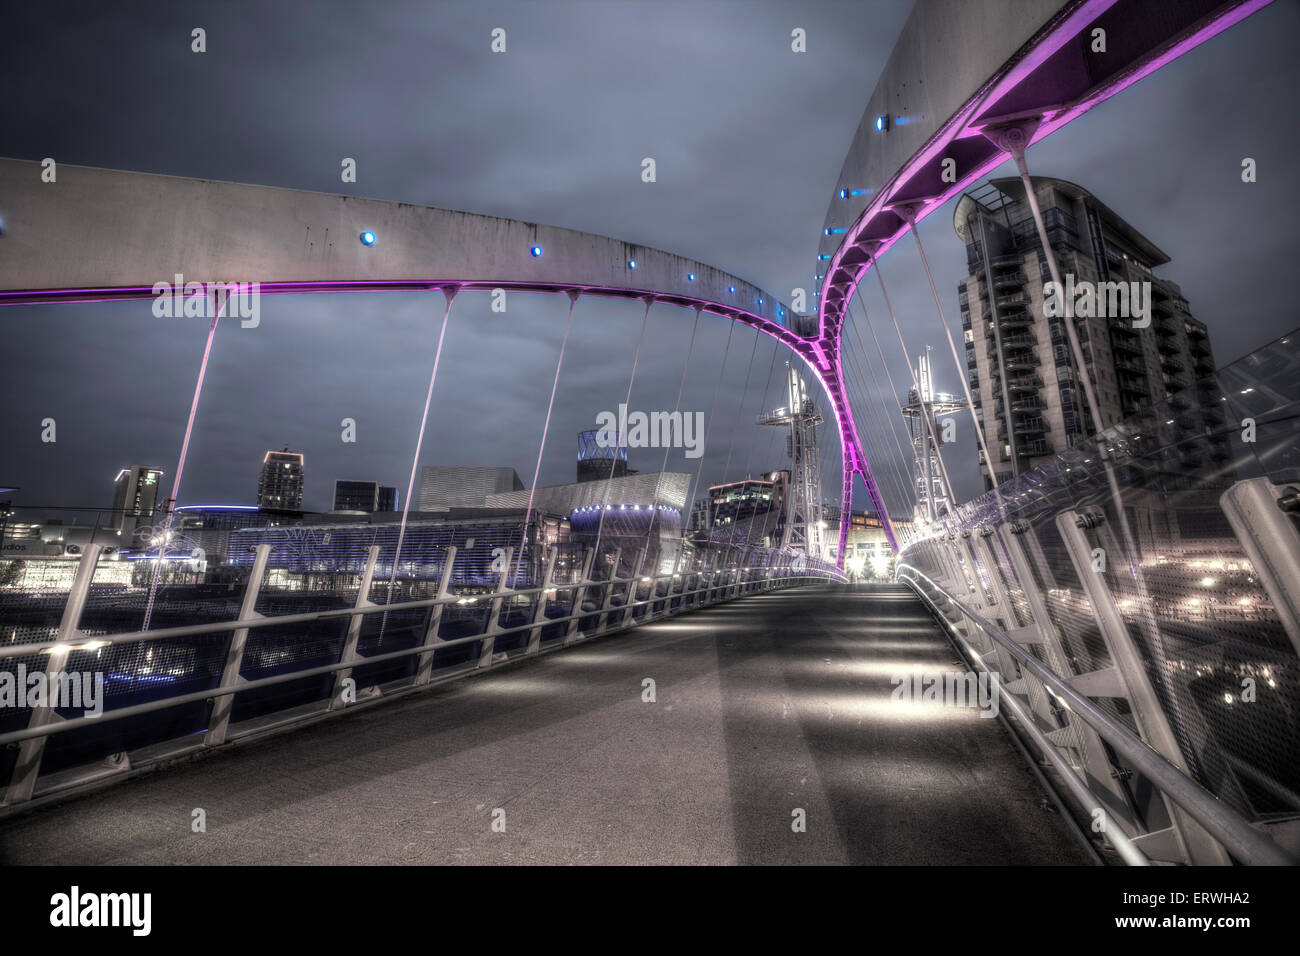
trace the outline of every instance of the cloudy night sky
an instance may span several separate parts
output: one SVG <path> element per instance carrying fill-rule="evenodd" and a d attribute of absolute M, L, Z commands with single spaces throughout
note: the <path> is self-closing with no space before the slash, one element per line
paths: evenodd
<path fill-rule="evenodd" d="M 760 285 L 788 302 L 794 287 L 809 289 L 826 206 L 859 118 L 912 4 L 891 2 L 755 2 L 751 0 L 484 2 L 70 4 L 11 4 L 0 37 L 0 156 L 315 190 L 447 207 L 604 234 L 698 259 Z M 1207 323 L 1220 366 L 1299 326 L 1291 286 L 1300 248 L 1295 222 L 1300 2 L 1280 0 L 1031 149 L 1032 172 L 1079 182 L 1172 257 L 1157 273 L 1182 285 L 1193 314 Z M 436 292 L 264 297 L 260 328 L 219 328 L 186 470 L 180 503 L 253 503 L 263 452 L 287 446 L 306 455 L 305 508 L 328 510 L 334 478 L 374 478 L 405 491 L 444 300 Z M 148 301 L 4 308 L 0 484 L 18 486 L 15 505 L 111 506 L 113 475 L 130 463 L 174 469 L 207 329 L 205 320 L 155 319 Z M 563 297 L 511 295 L 507 314 L 492 314 L 487 292 L 461 294 L 453 307 L 421 464 L 511 465 L 530 481 L 569 303 Z M 624 400 L 642 319 L 641 303 L 591 298 L 578 301 L 539 483 L 573 481 L 576 434 Z M 702 478 L 708 483 L 784 465 L 780 432 L 755 425 L 775 353 L 773 341 L 737 325 L 731 339 Z M 633 409 L 673 409 L 695 313 L 660 304 L 650 312 L 632 396 Z M 908 242 L 884 259 L 910 351 L 934 345 L 938 388 L 960 389 L 915 248 Z M 710 413 L 730 325 L 705 314 L 691 356 L 682 409 Z M 950 321 L 958 323 L 957 285 L 967 271 L 948 205 L 920 226 Z M 980 488 L 969 427 L 947 460 L 961 500 Z M 838 444 L 828 431 L 824 496 L 839 500 Z M 903 509 L 889 477 L 895 461 L 872 460 L 892 508 Z M 662 450 L 632 450 L 632 468 L 659 470 Z M 339 183 L 341 158 L 357 158 L 358 183 Z M 492 28 L 507 29 L 508 53 L 489 52 Z M 1241 183 L 1241 159 L 1257 159 L 1258 183 Z M 885 349 L 896 381 L 908 375 L 897 348 Z M 190 52 L 190 30 L 207 30 L 207 54 Z M 792 28 L 807 30 L 807 54 L 790 52 Z M 41 443 L 41 419 L 58 421 L 58 442 Z M 863 286 L 871 314 L 886 314 L 872 282 Z M 340 419 L 356 419 L 358 442 L 342 443 Z M 641 159 L 656 159 L 658 182 L 641 182 Z M 667 468 L 695 471 L 678 449 Z"/>

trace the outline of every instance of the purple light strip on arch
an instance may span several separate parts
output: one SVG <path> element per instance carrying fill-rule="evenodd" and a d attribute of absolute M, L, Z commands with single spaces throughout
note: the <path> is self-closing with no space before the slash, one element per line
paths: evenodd
<path fill-rule="evenodd" d="M 1077 36 L 1079 31 L 1121 0 L 1089 0 L 1065 17 L 1004 75 L 975 93 L 879 191 L 849 229 L 828 264 L 819 299 L 819 339 L 827 340 L 828 314 L 835 315 L 834 333 L 837 338 L 846 307 L 831 307 L 829 297 L 835 272 L 844 268 L 842 261 L 880 214 L 887 212 L 898 190 L 943 152 L 955 139 L 979 133 L 971 124 L 982 105 L 993 103 L 1028 79 Z M 1050 106 L 1043 109 L 1052 116 L 1038 127 L 1029 145 L 1037 142 L 1096 106 L 1271 3 L 1273 0 L 1245 0 L 1241 3 L 1155 51 L 1147 58 L 1081 97 L 1077 103 L 1053 114 Z M 991 160 L 938 195 L 915 201 L 922 207 L 914 214 L 917 223 L 1011 156 L 999 151 Z M 906 225 L 881 241 L 869 260 L 853 273 L 842 302 L 848 303 L 874 259 L 892 247 L 908 231 Z"/>

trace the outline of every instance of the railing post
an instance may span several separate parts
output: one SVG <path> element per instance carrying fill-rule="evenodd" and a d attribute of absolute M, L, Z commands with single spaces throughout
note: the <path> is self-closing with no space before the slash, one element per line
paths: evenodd
<path fill-rule="evenodd" d="M 354 605 L 357 609 L 374 606 L 368 598 L 380 549 L 379 545 L 373 545 L 368 550 L 367 563 L 361 578 L 359 591 Z M 345 642 L 340 654 L 340 663 L 358 660 L 356 650 L 364 621 L 364 615 L 355 615 L 350 618 Z M 345 706 L 343 699 L 344 682 L 352 676 L 353 668 L 347 668 L 335 672 L 335 679 L 328 709 L 332 711 Z"/>
<path fill-rule="evenodd" d="M 48 650 L 45 669 L 46 675 L 57 675 L 63 671 L 71 651 L 68 645 L 80 638 L 78 627 L 102 548 L 100 544 L 89 544 L 83 552 L 79 560 L 61 618 L 55 645 Z M 29 800 L 34 791 L 47 739 L 46 736 L 25 739 L 19 745 L 19 752 L 5 796 L 5 806 Z M 33 709 L 28 722 L 28 729 L 44 727 L 62 719 L 48 698 L 44 705 Z"/>
<path fill-rule="evenodd" d="M 1189 768 L 1148 677 L 1145 664 L 1102 573 L 1092 570 L 1092 549 L 1081 527 L 1083 516 L 1068 510 L 1056 516 L 1056 524 L 1078 578 L 1088 599 L 1112 663 L 1112 672 L 1107 677 L 1112 693 L 1098 696 L 1121 696 L 1127 699 L 1140 734 L 1145 741 L 1185 775 L 1189 775 Z M 1228 865 L 1231 861 L 1221 846 L 1178 806 L 1161 793 L 1177 838 L 1177 851 L 1189 862 L 1199 865 Z M 1153 854 L 1139 837 L 1135 842 L 1149 856 Z M 1168 856 L 1154 855 L 1157 860 Z"/>
<path fill-rule="evenodd" d="M 445 604 L 439 603 L 432 608 L 423 643 L 424 647 L 428 649 L 419 655 L 414 686 L 422 686 L 429 682 L 433 668 L 436 646 L 440 641 L 438 634 L 442 620 Z M 440 576 L 436 599 L 444 600 L 450 597 L 450 582 L 458 549 L 454 546 L 448 546 L 444 552 L 444 561 Z"/>
<path fill-rule="evenodd" d="M 665 618 L 673 616 L 677 613 L 672 606 L 674 591 L 677 586 L 678 571 L 681 563 L 682 553 L 680 546 L 676 554 L 672 570 L 668 577 L 666 592 L 664 598 L 664 607 L 662 615 Z M 657 594 L 658 582 L 657 578 L 654 586 Z"/>
<path fill-rule="evenodd" d="M 238 620 L 246 620 L 262 617 L 255 610 L 269 555 L 273 549 L 269 544 L 257 545 L 253 566 L 245 589 Z M 225 743 L 234 701 L 234 692 L 215 697 L 204 742 L 204 746 L 216 746 Z M 232 635 L 219 687 L 233 686 L 241 680 L 240 673 L 243 655 L 249 632 L 247 628 L 238 628 Z"/>
<path fill-rule="evenodd" d="M 596 555 L 594 547 L 589 549 L 583 560 L 583 565 L 580 579 L 577 586 L 570 613 L 571 619 L 567 624 L 563 642 L 566 647 L 577 640 L 583 612 L 583 606 L 588 592 L 592 584 L 591 577 Z M 599 629 L 600 617 L 597 611 L 596 630 Z"/>
<path fill-rule="evenodd" d="M 603 598 L 601 611 L 597 619 L 596 631 L 600 632 L 607 629 L 615 583 L 619 580 L 618 575 L 621 560 L 622 546 L 618 545 L 615 550 Z"/>
<path fill-rule="evenodd" d="M 634 613 L 646 555 L 643 550 L 638 558 L 630 580 L 628 594 L 621 612 L 620 621 L 620 627 L 627 627 L 636 622 Z"/>
<path fill-rule="evenodd" d="M 500 630 L 499 618 L 504 597 L 509 589 L 509 578 L 515 547 L 506 548 L 504 559 L 504 567 L 490 604 L 489 616 L 485 626 L 484 638 L 480 645 L 480 654 L 477 666 L 483 668 L 491 666 L 496 637 Z"/>
<path fill-rule="evenodd" d="M 531 618 L 532 628 L 529 632 L 526 654 L 531 655 L 540 652 L 541 636 L 544 625 L 540 623 L 544 618 L 548 592 L 552 589 L 554 570 L 559 550 L 559 545 L 553 545 L 549 551 L 546 558 L 541 590 L 537 596 L 537 600 Z"/>
<path fill-rule="evenodd" d="M 1300 654 L 1300 533 L 1284 506 L 1294 515 L 1300 500 L 1300 487 L 1278 488 L 1267 476 L 1236 482 L 1220 497 L 1220 505 L 1277 613 L 1279 620 L 1295 648 Z"/>

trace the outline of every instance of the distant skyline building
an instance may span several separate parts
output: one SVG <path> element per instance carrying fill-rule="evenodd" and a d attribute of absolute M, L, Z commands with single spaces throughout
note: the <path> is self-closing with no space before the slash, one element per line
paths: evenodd
<path fill-rule="evenodd" d="M 158 495 L 163 471 L 157 467 L 134 465 L 120 470 L 116 477 L 112 517 L 113 527 L 120 534 L 122 546 L 130 546 L 135 536 L 136 529 L 153 526 L 158 503 Z"/>
<path fill-rule="evenodd" d="M 1163 401 L 1192 408 L 1182 392 L 1215 371 L 1207 328 L 1193 317 L 1177 284 L 1153 275 L 1151 270 L 1170 261 L 1167 255 L 1086 189 L 1058 178 L 1032 177 L 1033 185 L 1064 286 L 1097 294 L 1072 302 L 1076 327 L 1103 421 L 1091 422 L 1062 317 L 1049 316 L 1044 288 L 1052 280 L 1020 179 L 998 178 L 960 198 L 954 213 L 954 230 L 966 246 L 969 275 L 958 286 L 970 387 L 999 483 L 1031 468 L 1097 432 Z M 1201 434 L 1217 413 L 1193 411 L 1180 426 Z M 980 452 L 981 473 L 990 487 L 989 466 Z M 1067 297 L 1053 295 L 1053 306 Z"/>
<path fill-rule="evenodd" d="M 332 511 L 390 512 L 396 510 L 397 494 L 395 487 L 382 486 L 376 481 L 337 479 L 335 483 Z"/>
<path fill-rule="evenodd" d="M 779 545 L 784 536 L 790 492 L 791 474 L 787 468 L 752 478 L 710 486 L 707 495 L 694 502 L 692 527 L 698 534 L 736 543 L 760 543 L 773 546 Z"/>
<path fill-rule="evenodd" d="M 420 474 L 419 511 L 444 511 L 453 508 L 482 507 L 487 495 L 522 490 L 526 488 L 514 468 L 506 467 L 445 466 L 423 466 Z"/>
<path fill-rule="evenodd" d="M 303 497 L 304 457 L 301 453 L 289 452 L 287 448 L 279 452 L 266 451 L 258 483 L 257 496 L 258 507 L 269 510 L 301 510 Z"/>

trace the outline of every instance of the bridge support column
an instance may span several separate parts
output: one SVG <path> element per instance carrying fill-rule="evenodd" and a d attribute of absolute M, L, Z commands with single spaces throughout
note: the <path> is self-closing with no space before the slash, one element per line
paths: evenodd
<path fill-rule="evenodd" d="M 64 671 L 71 650 L 70 645 L 84 636 L 77 630 L 103 546 L 91 543 L 83 552 L 79 561 L 60 622 L 55 645 L 48 650 L 45 665 L 46 675 L 55 675 Z M 19 753 L 5 794 L 4 805 L 11 805 L 29 800 L 33 795 L 48 736 L 27 738 L 19 744 Z M 37 729 L 63 720 L 48 700 L 44 705 L 33 709 L 28 722 L 28 729 Z"/>
<path fill-rule="evenodd" d="M 263 617 L 254 611 L 272 546 L 268 544 L 257 545 L 255 558 L 245 590 L 239 615 L 240 621 Z M 231 693 L 214 698 L 208 730 L 203 741 L 204 746 L 215 746 L 225 743 L 235 695 Z M 243 655 L 249 632 L 248 628 L 238 628 L 232 636 L 219 686 L 224 687 L 236 685 L 243 680 L 240 676 Z"/>

